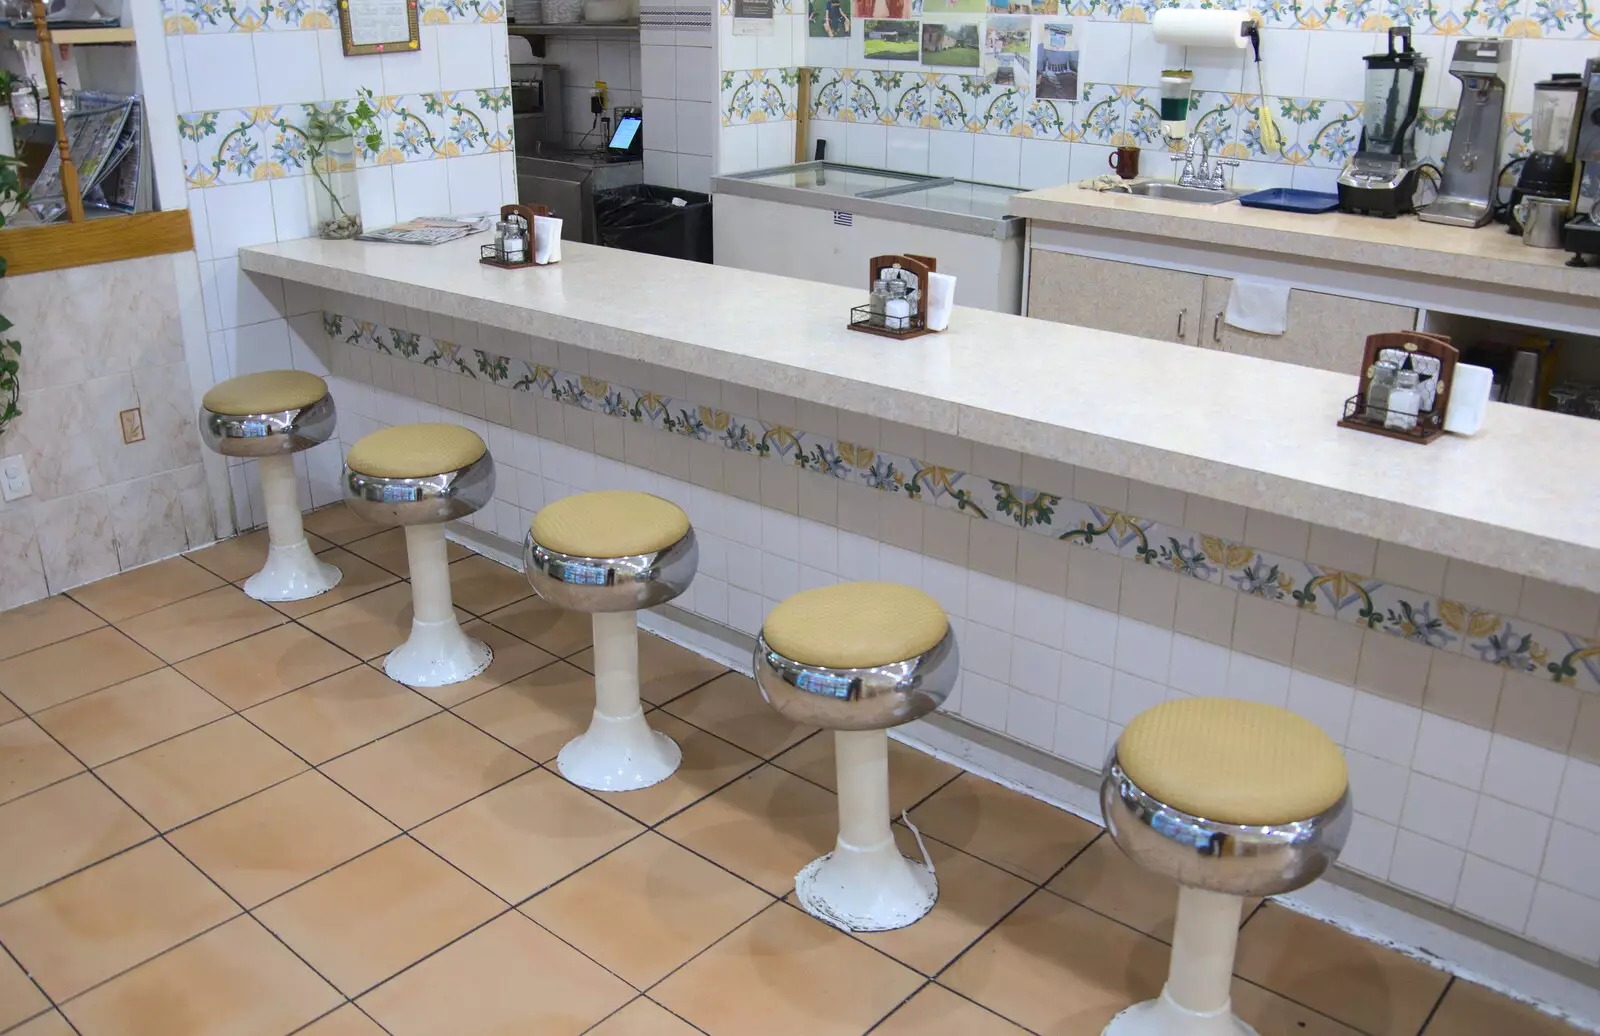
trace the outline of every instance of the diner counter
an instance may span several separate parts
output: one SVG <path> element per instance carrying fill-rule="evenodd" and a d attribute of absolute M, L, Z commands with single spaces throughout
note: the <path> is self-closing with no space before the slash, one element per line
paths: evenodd
<path fill-rule="evenodd" d="M 1482 432 L 1471 440 L 1448 436 L 1424 446 L 1341 428 L 1335 423 L 1356 376 L 960 307 L 947 332 L 902 342 L 848 331 L 849 309 L 864 302 L 866 291 L 565 242 L 562 264 L 511 271 L 478 264 L 479 235 L 435 248 L 307 239 L 240 249 L 242 269 L 835 406 L 982 443 L 1169 487 L 1593 591 L 1600 591 L 1600 423 L 1492 403 Z M 529 352 L 533 343 L 509 339 L 508 353 Z"/>

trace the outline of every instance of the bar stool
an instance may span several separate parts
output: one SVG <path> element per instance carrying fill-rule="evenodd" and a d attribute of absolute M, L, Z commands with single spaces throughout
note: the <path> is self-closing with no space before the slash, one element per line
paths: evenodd
<path fill-rule="evenodd" d="M 242 585 L 245 592 L 256 600 L 282 602 L 295 601 L 317 596 L 335 587 L 343 576 L 339 568 L 315 558 L 304 533 L 291 454 L 314 447 L 332 437 L 336 423 L 336 407 L 323 378 L 304 372 L 286 370 L 243 375 L 216 384 L 203 397 L 199 417 L 202 439 L 210 450 L 228 456 L 255 458 L 267 514 L 269 549 L 265 566 Z"/>
<path fill-rule="evenodd" d="M 563 776 L 576 785 L 598 791 L 626 791 L 649 787 L 671 776 L 681 762 L 681 749 L 669 736 L 648 727 L 639 698 L 637 611 L 670 601 L 685 591 L 696 573 L 698 554 L 696 540 L 686 514 L 673 503 L 647 493 L 611 490 L 578 494 L 549 504 L 534 515 L 524 546 L 525 573 L 538 596 L 561 608 L 591 613 L 593 626 L 596 705 L 588 730 L 562 747 L 556 762 Z"/>
<path fill-rule="evenodd" d="M 936 709 L 950 693 L 960 668 L 957 644 L 944 611 L 932 597 L 911 587 L 859 581 L 804 591 L 782 601 L 766 617 L 753 658 L 757 682 L 764 699 L 780 714 L 796 722 L 834 730 L 840 832 L 834 850 L 804 867 L 796 877 L 796 896 L 805 910 L 845 930 L 880 931 L 906 927 L 932 910 L 939 890 L 931 868 L 900 855 L 890 825 L 887 728 L 910 722 Z"/>
<path fill-rule="evenodd" d="M 421 423 L 394 426 L 362 437 L 348 450 L 343 473 L 344 495 L 353 512 L 374 522 L 404 526 L 413 602 L 413 622 L 408 640 L 388 654 L 384 670 L 393 680 L 415 687 L 435 687 L 461 682 L 484 670 L 493 658 L 489 646 L 464 634 L 454 614 L 443 524 L 481 509 L 493 496 L 496 469 L 482 439 L 467 428 L 449 424 Z"/>
<path fill-rule="evenodd" d="M 1159 998 L 1129 1007 L 1115 1017 L 1104 1030 L 1105 1036 L 1255 1036 L 1255 1030 L 1231 1013 L 1230 988 L 1243 897 L 1282 894 L 1312 883 L 1337 859 L 1352 819 L 1345 764 L 1338 746 L 1314 724 L 1284 709 L 1254 702 L 1223 698 L 1190 698 L 1163 703 L 1136 716 L 1121 734 L 1104 772 L 1100 799 L 1107 826 L 1116 844 L 1140 866 L 1178 882 L 1180 890 L 1168 978 Z"/>

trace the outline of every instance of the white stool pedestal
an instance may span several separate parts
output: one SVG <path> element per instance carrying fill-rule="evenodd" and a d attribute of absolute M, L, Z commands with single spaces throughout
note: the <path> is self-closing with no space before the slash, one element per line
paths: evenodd
<path fill-rule="evenodd" d="M 486 669 L 492 661 L 492 650 L 483 642 L 465 635 L 456 619 L 451 594 L 444 528 L 443 524 L 413 524 L 405 527 L 413 602 L 413 621 L 409 639 L 389 653 L 383 669 L 395 681 L 415 687 L 437 687 L 465 681 Z"/>
<path fill-rule="evenodd" d="M 597 791 L 628 791 L 652 786 L 672 775 L 681 763 L 681 748 L 666 734 L 651 730 L 644 717 L 639 694 L 637 612 L 593 612 L 596 705 L 588 731 L 564 745 L 556 760 L 561 774 L 575 785 Z"/>
<path fill-rule="evenodd" d="M 1181 887 L 1167 982 L 1159 998 L 1135 1005 L 1119 1013 L 1103 1030 L 1103 1036 L 1257 1036 L 1256 1030 L 1232 1014 L 1230 993 L 1242 904 L 1242 898 L 1191 887 Z"/>
<path fill-rule="evenodd" d="M 269 549 L 266 565 L 243 584 L 244 593 L 257 600 L 271 602 L 297 601 L 320 595 L 335 587 L 343 576 L 339 569 L 316 558 L 304 533 L 291 454 L 258 457 L 257 464 L 263 499 L 266 506 Z"/>
<path fill-rule="evenodd" d="M 849 931 L 882 931 L 906 927 L 927 914 L 937 901 L 937 878 L 926 866 L 899 854 L 889 820 L 887 734 L 883 729 L 834 731 L 840 828 L 834 851 L 808 864 L 796 877 L 796 897 L 805 911 Z"/>

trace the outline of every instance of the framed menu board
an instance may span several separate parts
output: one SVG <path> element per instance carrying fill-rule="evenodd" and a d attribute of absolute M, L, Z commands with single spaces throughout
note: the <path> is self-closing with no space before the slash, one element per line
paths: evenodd
<path fill-rule="evenodd" d="M 417 0 L 338 0 L 341 37 L 345 56 L 414 51 L 420 47 L 418 21 Z"/>

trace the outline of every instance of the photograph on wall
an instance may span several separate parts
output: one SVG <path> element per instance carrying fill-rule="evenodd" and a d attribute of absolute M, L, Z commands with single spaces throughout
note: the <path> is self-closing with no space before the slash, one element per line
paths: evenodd
<path fill-rule="evenodd" d="M 854 12 L 856 17 L 866 19 L 905 19 L 912 16 L 912 0 L 854 0 Z"/>
<path fill-rule="evenodd" d="M 982 26 L 978 21 L 962 22 L 947 22 L 923 21 L 921 30 L 922 48 L 922 61 L 925 65 L 976 69 L 980 67 L 981 61 L 980 41 Z"/>
<path fill-rule="evenodd" d="M 990 15 L 986 20 L 981 66 L 984 76 L 997 85 L 1008 87 L 1027 87 L 1031 74 L 1029 52 L 1032 22 L 1029 16 L 1006 16 Z"/>
<path fill-rule="evenodd" d="M 851 18 L 849 10 L 849 0 L 807 0 L 808 26 L 809 36 L 820 38 L 848 38 L 851 33 Z"/>
<path fill-rule="evenodd" d="M 919 61 L 920 35 L 920 23 L 912 20 L 868 20 L 863 23 L 864 56 L 868 60 L 915 62 Z"/>
<path fill-rule="evenodd" d="M 924 17 L 936 18 L 951 15 L 981 15 L 989 12 L 988 0 L 922 0 Z"/>
<path fill-rule="evenodd" d="M 1034 13 L 1029 0 L 987 0 L 987 12 L 993 15 L 1029 15 Z"/>
<path fill-rule="evenodd" d="M 1072 25 L 1044 23 L 1039 26 L 1039 37 L 1035 53 L 1036 97 L 1045 100 L 1077 100 L 1079 91 L 1078 80 L 1079 56 Z"/>
<path fill-rule="evenodd" d="M 1032 15 L 1057 16 L 1061 13 L 1059 0 L 1031 0 L 1031 11 Z"/>

